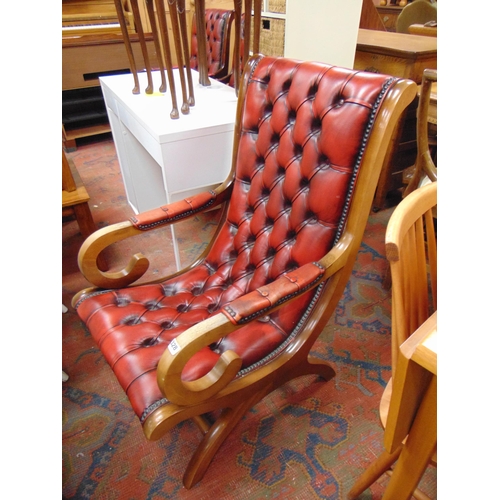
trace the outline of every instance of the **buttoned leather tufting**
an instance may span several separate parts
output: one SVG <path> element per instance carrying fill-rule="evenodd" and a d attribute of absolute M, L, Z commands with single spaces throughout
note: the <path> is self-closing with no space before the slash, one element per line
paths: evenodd
<path fill-rule="evenodd" d="M 364 153 L 374 131 L 372 125 L 392 116 L 392 109 L 376 121 L 379 107 L 398 80 L 384 75 L 359 72 L 323 64 L 259 56 L 250 60 L 244 78 L 236 123 L 234 165 L 228 181 L 217 192 L 198 195 L 188 200 L 132 217 L 133 231 L 141 231 L 189 215 L 209 204 L 229 200 L 223 220 L 209 249 L 195 266 L 163 282 L 111 290 L 98 289 L 80 296 L 75 306 L 128 396 L 135 411 L 143 424 L 161 427 L 167 413 L 160 413 L 170 404 L 164 392 L 168 392 L 169 380 L 160 380 L 160 360 L 182 348 L 177 342 L 180 334 L 210 318 L 228 317 L 231 327 L 199 349 L 182 368 L 181 377 L 186 383 L 197 380 L 209 373 L 222 355 L 234 353 L 242 361 L 236 379 L 242 379 L 279 359 L 301 335 L 318 335 L 340 297 L 350 274 L 361 238 L 389 138 L 365 160 Z M 362 177 L 367 198 L 361 192 L 355 199 L 365 208 L 349 220 L 349 211 L 362 165 L 376 161 L 376 174 L 368 172 Z M 312 372 L 331 377 L 334 372 L 309 363 L 307 353 L 301 362 L 310 367 L 293 368 L 297 374 Z M 278 380 L 247 393 L 245 404 L 250 404 L 260 391 L 271 391 Z M 414 83 L 405 82 L 408 96 L 399 114 L 415 95 Z M 187 419 L 195 414 L 190 398 L 186 400 Z M 352 236 L 346 240 L 346 222 L 350 220 Z M 204 414 L 210 405 L 202 404 L 199 411 Z M 175 395 L 177 406 L 183 396 Z M 281 378 L 297 376 L 292 373 Z"/>
<path fill-rule="evenodd" d="M 229 72 L 230 44 L 231 27 L 234 17 L 234 11 L 221 9 L 205 9 L 206 43 L 206 53 L 208 69 L 208 75 L 215 78 L 222 78 Z M 197 28 L 193 18 L 192 28 L 190 68 L 197 70 L 199 56 L 198 51 Z"/>

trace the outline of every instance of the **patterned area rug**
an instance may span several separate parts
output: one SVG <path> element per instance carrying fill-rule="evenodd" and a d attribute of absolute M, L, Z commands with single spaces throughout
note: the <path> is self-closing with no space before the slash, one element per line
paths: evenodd
<path fill-rule="evenodd" d="M 203 480 L 189 491 L 182 486 L 183 472 L 201 436 L 196 426 L 189 422 L 182 423 L 158 442 L 147 441 L 125 395 L 88 332 L 71 309 L 63 315 L 62 366 L 70 378 L 62 386 L 62 494 L 64 499 L 141 499 L 252 500 L 272 498 L 297 499 L 344 499 L 356 479 L 382 450 L 382 430 L 378 416 L 379 400 L 390 375 L 390 291 L 383 286 L 387 270 L 384 248 L 385 227 L 393 209 L 387 209 L 371 215 L 353 273 L 338 308 L 314 346 L 314 355 L 335 363 L 337 376 L 328 383 L 311 376 L 300 378 L 275 391 L 247 413 L 216 455 Z M 82 145 L 68 155 L 76 165 L 91 197 L 90 206 L 97 225 L 101 227 L 127 219 L 133 213 L 127 203 L 112 139 Z M 122 254 L 128 256 L 148 246 L 148 256 L 153 255 L 151 267 L 144 279 L 175 270 L 171 233 L 168 229 L 154 236 L 148 234 L 108 250 L 105 256 L 112 269 L 120 267 L 127 261 Z M 220 213 L 216 210 L 176 226 L 182 263 L 186 264 L 203 250 L 214 230 Z M 75 258 L 82 241 L 75 220 L 63 223 L 63 303 L 69 307 L 73 295 L 88 284 L 79 272 Z M 420 484 L 421 491 L 436 499 L 436 470 L 430 466 Z M 384 476 L 359 498 L 365 500 L 381 498 L 389 477 Z"/>

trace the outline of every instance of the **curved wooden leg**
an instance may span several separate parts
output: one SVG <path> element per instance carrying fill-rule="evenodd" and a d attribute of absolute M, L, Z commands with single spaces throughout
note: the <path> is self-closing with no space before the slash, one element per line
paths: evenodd
<path fill-rule="evenodd" d="M 216 421 L 205 434 L 202 441 L 190 461 L 184 475 L 183 482 L 184 486 L 188 489 L 195 485 L 202 479 L 214 456 L 227 437 L 248 410 L 275 388 L 268 385 L 234 408 L 228 408 L 224 410 Z M 292 379 L 303 375 L 315 374 L 327 380 L 331 378 L 335 375 L 335 371 L 330 365 L 323 361 L 313 357 L 309 356 L 299 365 L 293 370 L 289 370 L 290 376 L 285 379 L 281 378 L 279 385 L 285 383 L 288 379 Z M 205 424 L 202 422 L 197 422 L 198 426 L 203 430 Z"/>
<path fill-rule="evenodd" d="M 382 454 L 373 462 L 369 466 L 357 480 L 351 489 L 348 493 L 347 498 L 349 500 L 354 500 L 360 496 L 364 491 L 386 472 L 391 469 L 392 465 L 397 461 L 403 447 L 399 447 L 395 452 L 391 454 L 384 450 Z"/>
<path fill-rule="evenodd" d="M 179 19 L 182 51 L 183 55 L 184 67 L 186 72 L 188 85 L 188 90 L 189 94 L 188 99 L 189 106 L 194 106 L 195 102 L 192 75 L 190 64 L 189 44 L 187 28 L 187 21 L 185 4 L 185 0 L 177 0 L 177 4 Z"/>
<path fill-rule="evenodd" d="M 172 110 L 169 116 L 173 119 L 179 119 L 179 114 L 176 96 L 175 85 L 173 73 L 173 66 L 167 24 L 165 16 L 166 11 L 165 7 L 164 0 L 156 0 L 156 8 L 158 15 L 161 37 L 163 44 L 163 48 L 165 59 L 165 63 L 168 81 L 169 82 L 172 105 Z"/>
<path fill-rule="evenodd" d="M 146 68 L 147 78 L 148 84 L 145 90 L 145 94 L 153 94 L 153 84 L 152 80 L 151 67 L 148 52 L 141 20 L 140 13 L 138 5 L 137 0 L 131 0 L 131 4 L 139 40 Z"/>
<path fill-rule="evenodd" d="M 206 34 L 205 15 L 205 0 L 196 0 L 195 15 L 197 30 L 197 34 Z M 200 57 L 198 59 L 199 83 L 204 86 L 210 86 L 211 84 L 208 75 L 208 62 L 206 57 Z M 198 47 L 198 54 L 206 54 L 206 37 L 197 35 Z"/>
<path fill-rule="evenodd" d="M 303 363 L 295 370 L 293 370 L 293 377 L 305 375 L 317 375 L 327 381 L 333 378 L 336 374 L 334 368 L 328 363 L 318 358 L 309 355 L 304 363 Z"/>
<path fill-rule="evenodd" d="M 244 415 L 250 408 L 266 394 L 267 390 L 262 390 L 234 408 L 228 408 L 224 410 L 219 417 L 206 434 L 191 459 L 188 465 L 183 478 L 183 483 L 186 489 L 189 489 L 196 484 L 202 479 L 212 460 L 215 454 L 228 436 Z"/>
<path fill-rule="evenodd" d="M 133 76 L 134 82 L 134 87 L 132 91 L 133 94 L 140 94 L 140 87 L 138 79 L 138 75 L 135 61 L 133 53 L 132 47 L 127 28 L 126 21 L 124 15 L 123 8 L 121 0 L 114 0 L 118 18 L 124 42 L 125 47 L 129 61 Z"/>
<path fill-rule="evenodd" d="M 154 11 L 153 0 L 146 0 L 146 4 L 148 15 L 150 21 L 156 53 L 160 71 L 161 80 L 161 84 L 159 90 L 162 94 L 166 92 L 165 68 L 163 64 L 163 60 L 161 51 L 160 34 L 157 28 L 155 12 Z"/>
<path fill-rule="evenodd" d="M 183 63 L 183 54 L 181 44 L 181 40 L 177 7 L 177 3 L 176 0 L 168 0 L 169 10 L 171 20 L 175 49 L 178 63 L 179 75 L 181 84 L 182 96 L 181 112 L 184 114 L 189 114 L 189 105 L 187 95 L 186 84 Z"/>

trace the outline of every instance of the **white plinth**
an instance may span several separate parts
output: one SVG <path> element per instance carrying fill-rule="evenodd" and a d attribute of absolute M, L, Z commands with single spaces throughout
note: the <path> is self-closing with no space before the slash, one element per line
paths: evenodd
<path fill-rule="evenodd" d="M 135 213 L 143 212 L 209 189 L 224 181 L 231 167 L 232 149 L 237 100 L 234 89 L 211 79 L 211 86 L 204 87 L 198 83 L 198 73 L 193 71 L 195 102 L 188 115 L 183 115 L 180 111 L 182 96 L 178 70 L 174 70 L 179 119 L 171 120 L 172 102 L 169 89 L 164 95 L 158 91 L 161 82 L 159 72 L 153 72 L 154 94 L 144 94 L 147 84 L 146 73 L 139 73 L 141 93 L 136 95 L 132 94 L 133 78 L 131 74 L 101 77 L 100 81 L 106 105 L 128 201 Z M 176 239 L 172 229 L 178 269 L 180 265 Z"/>

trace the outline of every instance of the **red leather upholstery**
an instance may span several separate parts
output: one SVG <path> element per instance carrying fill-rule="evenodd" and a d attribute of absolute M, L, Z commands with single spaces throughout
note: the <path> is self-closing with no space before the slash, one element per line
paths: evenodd
<path fill-rule="evenodd" d="M 209 76 L 223 77 L 228 73 L 229 67 L 230 38 L 231 26 L 234 16 L 234 11 L 219 9 L 206 9 L 205 13 L 206 27 L 206 44 L 208 71 Z M 190 65 L 192 69 L 198 70 L 198 46 L 196 24 L 193 19 L 192 27 L 191 48 L 191 56 Z"/>
<path fill-rule="evenodd" d="M 234 350 L 243 359 L 243 374 L 277 355 L 300 330 L 321 291 L 313 288 L 286 306 L 256 321 L 247 312 L 249 299 L 258 294 L 260 310 L 272 303 L 275 287 L 286 286 L 288 296 L 312 286 L 323 271 L 316 263 L 335 243 L 341 234 L 359 164 L 381 96 L 392 84 L 392 77 L 376 74 L 358 76 L 356 71 L 315 63 L 263 57 L 256 66 L 250 78 L 243 105 L 237 153 L 235 177 L 227 217 L 205 259 L 192 269 L 163 283 L 96 293 L 77 304 L 78 313 L 87 326 L 127 394 L 136 413 L 143 421 L 154 408 L 167 403 L 157 385 L 156 369 L 159 358 L 172 340 L 189 327 L 222 310 L 236 322 L 249 323 L 217 343 L 203 349 L 189 362 L 183 373 L 184 380 L 197 379 L 212 369 L 221 352 Z M 139 217 L 141 224 L 160 223 L 160 211 L 156 210 Z M 207 196 L 194 204 L 200 206 L 211 197 Z"/>

